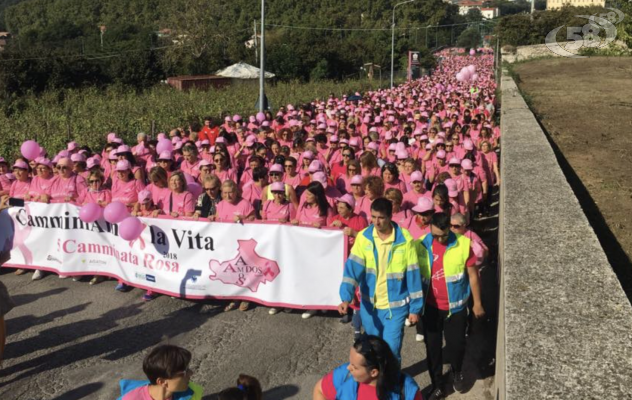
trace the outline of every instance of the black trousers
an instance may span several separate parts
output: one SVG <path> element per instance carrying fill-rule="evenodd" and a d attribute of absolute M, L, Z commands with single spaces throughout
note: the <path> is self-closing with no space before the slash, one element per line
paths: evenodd
<path fill-rule="evenodd" d="M 454 371 L 461 371 L 466 347 L 467 309 L 458 312 L 453 314 L 448 317 L 448 311 L 439 310 L 431 306 L 426 305 L 423 317 L 424 341 L 426 346 L 427 360 L 428 368 L 433 388 L 442 387 L 444 383 L 442 370 L 443 362 L 443 338 L 445 335 L 446 347 L 446 361 L 448 361 Z"/>

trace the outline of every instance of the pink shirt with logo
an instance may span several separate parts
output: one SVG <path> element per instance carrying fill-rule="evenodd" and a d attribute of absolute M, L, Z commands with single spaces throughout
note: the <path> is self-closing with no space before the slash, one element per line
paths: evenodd
<path fill-rule="evenodd" d="M 266 221 L 273 221 L 278 222 L 282 219 L 288 222 L 296 218 L 296 209 L 292 203 L 287 201 L 280 204 L 278 204 L 271 200 L 269 200 L 264 203 L 262 208 L 261 215 L 262 219 Z"/>
<path fill-rule="evenodd" d="M 407 192 L 406 184 L 402 181 L 402 180 L 398 179 L 390 183 L 388 183 L 384 182 L 384 187 L 385 191 L 390 188 L 392 188 L 399 189 L 402 193 L 403 194 Z"/>
<path fill-rule="evenodd" d="M 108 205 L 112 200 L 112 195 L 110 190 L 104 189 L 97 191 L 91 190 L 93 189 L 88 189 L 81 194 L 78 199 L 76 204 L 83 205 L 90 203 L 94 203 L 99 204 L 99 202 L 104 202 Z"/>
<path fill-rule="evenodd" d="M 315 204 L 310 206 L 306 204 L 302 204 L 297 211 L 296 219 L 298 220 L 300 225 L 312 225 L 317 222 L 322 226 L 326 226 L 329 218 L 333 217 L 334 214 L 331 208 L 328 208 L 327 215 L 321 217 L 319 207 Z"/>
<path fill-rule="evenodd" d="M 242 199 L 236 204 L 232 204 L 228 202 L 223 200 L 218 203 L 216 213 L 216 221 L 223 222 L 234 222 L 235 215 L 241 215 L 243 220 L 244 219 L 254 214 L 254 208 L 247 200 Z"/>
<path fill-rule="evenodd" d="M 146 189 L 151 192 L 152 196 L 152 202 L 157 208 L 162 209 L 165 202 L 171 192 L 168 188 L 160 188 L 152 183 L 147 186 Z"/>
<path fill-rule="evenodd" d="M 25 181 L 15 180 L 12 184 L 10 190 L 9 196 L 13 198 L 23 199 L 29 193 L 29 189 L 31 181 L 29 178 Z"/>
<path fill-rule="evenodd" d="M 130 204 L 138 202 L 138 193 L 144 189 L 144 184 L 136 179 L 133 179 L 127 182 L 118 179 L 113 182 L 112 188 L 112 201 L 118 201 L 124 204 Z"/>
<path fill-rule="evenodd" d="M 62 203 L 66 202 L 66 197 L 70 195 L 74 201 L 79 198 L 80 194 L 87 190 L 87 186 L 83 177 L 75 175 L 68 178 L 64 178 L 58 175 L 54 178 L 50 189 L 51 203 Z"/>
<path fill-rule="evenodd" d="M 36 176 L 31 180 L 31 184 L 29 190 L 29 195 L 32 197 L 37 197 L 43 195 L 50 195 L 50 189 L 52 185 L 54 176 L 48 179 L 41 178 L 40 176 Z"/>
<path fill-rule="evenodd" d="M 169 192 L 163 200 L 162 211 L 169 216 L 171 212 L 176 212 L 181 216 L 189 213 L 193 213 L 195 209 L 195 205 L 194 201 L 193 196 L 190 192 L 186 191 L 181 193 Z"/>
<path fill-rule="evenodd" d="M 298 187 L 302 179 L 300 174 L 297 174 L 293 177 L 291 177 L 287 174 L 285 174 L 284 181 L 285 184 L 291 185 L 295 190 L 297 186 Z"/>
<path fill-rule="evenodd" d="M 222 183 L 228 180 L 231 180 L 237 183 L 237 176 L 234 170 L 233 169 L 230 169 L 226 170 L 221 170 L 223 171 L 218 170 L 214 170 L 214 174 L 219 178 Z"/>

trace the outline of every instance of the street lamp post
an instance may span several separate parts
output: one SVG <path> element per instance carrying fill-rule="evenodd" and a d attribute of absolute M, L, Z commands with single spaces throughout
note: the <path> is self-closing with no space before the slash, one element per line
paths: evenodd
<path fill-rule="evenodd" d="M 258 103 L 259 112 L 264 112 L 266 107 L 265 96 L 265 89 L 264 85 L 265 81 L 265 0 L 261 0 L 261 39 L 260 43 L 261 47 L 260 52 L 260 84 L 259 105 Z"/>
<path fill-rule="evenodd" d="M 392 89 L 394 85 L 394 57 L 395 35 L 395 11 L 398 6 L 409 3 L 410 3 L 416 0 L 409 0 L 402 2 L 398 3 L 393 7 L 392 18 L 392 32 L 391 55 L 391 67 L 390 88 Z"/>

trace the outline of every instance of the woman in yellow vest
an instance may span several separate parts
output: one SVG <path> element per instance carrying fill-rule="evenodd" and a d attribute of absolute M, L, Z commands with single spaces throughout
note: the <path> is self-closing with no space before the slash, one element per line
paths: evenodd
<path fill-rule="evenodd" d="M 279 164 L 273 164 L 270 168 L 269 174 L 270 180 L 270 184 L 276 182 L 283 182 L 283 166 Z M 294 205 L 295 209 L 298 209 L 299 203 L 298 198 L 294 189 L 290 184 L 284 183 L 285 187 L 286 199 Z M 270 185 L 268 185 L 262 190 L 261 197 L 262 203 L 264 203 L 268 200 L 274 200 L 273 194 L 270 189 Z"/>

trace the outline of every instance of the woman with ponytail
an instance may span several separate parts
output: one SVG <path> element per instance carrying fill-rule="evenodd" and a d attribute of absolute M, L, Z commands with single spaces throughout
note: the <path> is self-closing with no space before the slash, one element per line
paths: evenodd
<path fill-rule="evenodd" d="M 401 372 L 399 362 L 390 349 L 389 345 L 382 339 L 376 336 L 362 335 L 354 344 L 350 350 L 349 362 L 338 367 L 317 382 L 313 394 L 313 400 L 423 400 L 422 395 L 416 382 L 409 376 Z"/>

